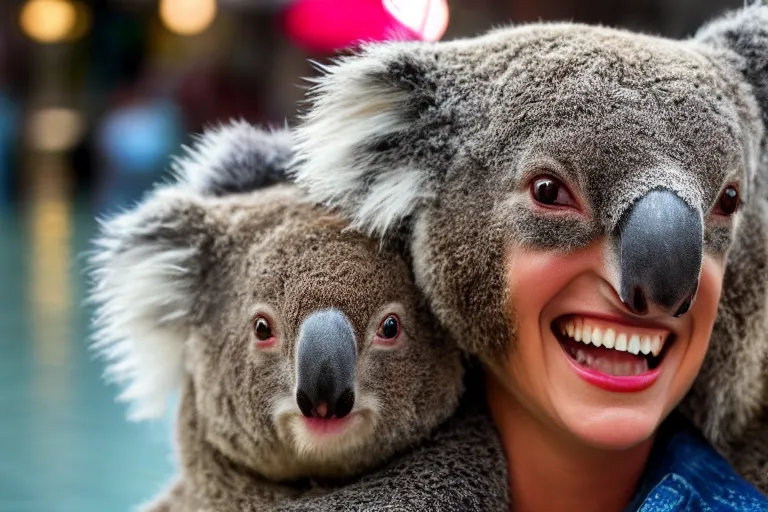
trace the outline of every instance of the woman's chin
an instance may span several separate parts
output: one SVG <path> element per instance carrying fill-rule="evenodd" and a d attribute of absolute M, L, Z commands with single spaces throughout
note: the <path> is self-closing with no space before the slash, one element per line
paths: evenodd
<path fill-rule="evenodd" d="M 596 407 L 580 407 L 575 410 L 566 412 L 562 410 L 560 418 L 567 430 L 576 437 L 584 444 L 594 448 L 608 450 L 625 450 L 633 448 L 651 439 L 654 433 L 663 420 L 663 411 L 645 409 L 639 410 L 632 407 Z"/>
<path fill-rule="evenodd" d="M 567 378 L 552 383 L 550 398 L 556 418 L 567 431 L 587 445 L 596 448 L 618 450 L 631 448 L 651 438 L 675 403 L 671 398 L 674 394 L 670 388 L 670 380 L 667 375 L 662 375 L 650 388 L 635 392 L 615 392 L 606 390 L 568 374 Z"/>

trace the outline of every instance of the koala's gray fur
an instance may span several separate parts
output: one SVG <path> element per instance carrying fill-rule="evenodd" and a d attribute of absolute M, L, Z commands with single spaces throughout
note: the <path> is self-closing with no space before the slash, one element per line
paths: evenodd
<path fill-rule="evenodd" d="M 459 410 L 422 443 L 409 449 L 372 471 L 350 479 L 313 483 L 305 480 L 284 484 L 267 481 L 220 457 L 210 446 L 198 437 L 192 444 L 198 447 L 185 465 L 185 470 L 192 478 L 176 482 L 169 491 L 152 505 L 151 512 L 184 512 L 200 510 L 222 512 L 260 512 L 266 510 L 278 512 L 385 511 L 419 512 L 425 510 L 494 512 L 507 512 L 509 508 L 506 467 L 496 432 L 484 407 L 480 390 L 475 388 L 473 393 L 465 396 Z M 219 497 L 208 502 L 210 508 L 200 508 L 200 495 Z M 195 428 L 193 416 L 180 419 L 192 421 L 191 432 Z M 182 423 L 181 436 L 186 435 Z"/>
<path fill-rule="evenodd" d="M 398 252 L 346 227 L 343 219 L 308 202 L 298 188 L 286 183 L 263 188 L 265 174 L 278 175 L 285 169 L 280 159 L 292 151 L 288 132 L 269 133 L 239 122 L 206 133 L 177 169 L 178 183 L 158 187 L 135 208 L 103 223 L 94 256 L 92 300 L 98 305 L 96 348 L 111 361 L 108 372 L 127 387 L 121 398 L 132 403 L 135 419 L 156 418 L 164 412 L 169 393 L 180 389 L 177 438 L 181 463 L 179 480 L 147 509 L 154 511 L 354 510 L 382 510 L 399 505 L 404 510 L 421 510 L 425 503 L 442 504 L 441 509 L 505 510 L 507 503 L 503 455 L 481 404 L 466 404 L 454 418 L 434 432 L 456 409 L 462 389 L 462 357 L 456 345 L 442 333 L 415 286 L 410 269 Z M 302 323 L 312 312 L 329 308 L 344 312 L 353 328 L 357 345 L 355 410 L 366 423 L 335 442 L 315 443 L 301 428 L 302 417 L 296 401 L 296 346 Z M 401 348 L 379 349 L 370 344 L 383 315 L 398 313 L 402 327 Z M 270 315 L 279 345 L 267 350 L 254 349 L 253 319 L 257 312 Z"/>
<path fill-rule="evenodd" d="M 671 189 L 699 214 L 704 226 L 704 252 L 728 259 L 722 299 L 708 357 L 683 408 L 719 449 L 730 454 L 735 465 L 764 491 L 768 493 L 765 414 L 768 401 L 768 329 L 766 325 L 768 270 L 768 161 L 765 130 L 768 119 L 768 6 L 755 4 L 707 25 L 694 39 L 677 41 L 595 26 L 543 23 L 495 30 L 478 38 L 436 43 L 392 43 L 371 45 L 330 65 L 312 93 L 312 105 L 298 129 L 294 176 L 313 199 L 340 210 L 365 232 L 406 240 L 417 281 L 441 322 L 465 349 L 492 367 L 517 339 L 507 311 L 508 300 L 503 267 L 506 244 L 569 251 L 602 236 L 612 237 L 629 206 L 649 190 Z M 527 178 L 543 169 L 569 185 L 587 209 L 588 217 L 541 217 L 530 211 Z M 738 183 L 743 204 L 728 226 L 714 222 L 709 215 L 725 185 Z"/>
<path fill-rule="evenodd" d="M 243 121 L 226 124 L 207 130 L 204 135 L 196 137 L 195 143 L 183 157 L 174 160 L 172 167 L 175 175 L 191 189 L 203 195 L 218 196 L 250 191 L 286 181 L 285 171 L 294 154 L 291 132 L 285 129 L 265 130 Z"/>

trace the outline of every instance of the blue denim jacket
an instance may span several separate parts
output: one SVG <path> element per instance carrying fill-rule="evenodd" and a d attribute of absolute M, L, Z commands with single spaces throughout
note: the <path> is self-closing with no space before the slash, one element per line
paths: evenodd
<path fill-rule="evenodd" d="M 726 512 L 768 512 L 768 499 L 753 486 L 738 475 L 731 467 L 695 429 L 690 423 L 675 414 L 665 424 L 660 431 L 654 446 L 649 462 L 635 498 L 626 512 Z"/>

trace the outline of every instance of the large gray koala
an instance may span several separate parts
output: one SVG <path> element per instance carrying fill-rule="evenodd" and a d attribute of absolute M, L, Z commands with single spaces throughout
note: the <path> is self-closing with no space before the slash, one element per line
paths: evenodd
<path fill-rule="evenodd" d="M 623 302 L 640 314 L 649 300 L 677 314 L 689 305 L 704 253 L 727 258 L 724 288 L 708 355 L 697 381 L 681 407 L 745 476 L 768 493 L 768 331 L 766 327 L 768 264 L 768 6 L 756 4 L 709 23 L 692 39 L 677 41 L 595 26 L 544 23 L 494 30 L 481 37 L 436 43 L 403 42 L 371 45 L 326 67 L 311 95 L 311 106 L 297 130 L 298 155 L 292 173 L 312 198 L 347 214 L 355 227 L 374 235 L 406 241 L 417 281 L 443 326 L 467 350 L 491 366 L 515 343 L 514 322 L 509 318 L 503 259 L 506 243 L 569 252 L 603 236 L 615 243 L 612 263 Z M 562 179 L 586 201 L 587 216 L 538 217 L 527 205 L 531 169 L 544 169 Z M 656 273 L 651 288 L 638 294 L 634 279 L 645 269 Z M 713 219 L 712 210 L 735 207 L 737 193 L 741 205 L 726 224 Z M 657 205 L 670 214 L 664 222 L 653 222 L 648 215 Z M 678 266 L 664 269 L 671 255 Z M 642 255 L 644 245 L 660 252 Z"/>
<path fill-rule="evenodd" d="M 412 273 L 400 253 L 350 229 L 341 218 L 308 202 L 297 187 L 279 182 L 292 151 L 290 135 L 284 131 L 268 133 L 243 123 L 234 123 L 205 133 L 176 167 L 177 182 L 160 186 L 132 209 L 103 222 L 93 259 L 93 300 L 97 306 L 96 349 L 110 361 L 109 374 L 126 388 L 121 398 L 133 404 L 132 417 L 145 420 L 164 413 L 170 393 L 180 391 L 177 436 L 181 466 L 177 482 L 146 508 L 153 511 L 353 510 L 418 509 L 433 505 L 443 509 L 504 510 L 507 501 L 503 457 L 490 426 L 470 403 L 453 417 L 462 391 L 462 357 L 455 343 L 443 335 L 412 280 Z"/>

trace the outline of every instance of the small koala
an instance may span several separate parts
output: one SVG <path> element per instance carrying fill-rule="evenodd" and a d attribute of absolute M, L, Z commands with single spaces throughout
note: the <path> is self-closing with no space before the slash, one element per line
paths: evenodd
<path fill-rule="evenodd" d="M 319 491 L 316 482 L 359 475 L 425 439 L 456 410 L 462 390 L 463 362 L 458 347 L 443 335 L 415 286 L 409 267 L 399 252 L 350 229 L 342 219 L 306 201 L 297 186 L 278 183 L 291 152 L 290 135 L 284 131 L 267 132 L 243 123 L 234 123 L 206 133 L 176 165 L 177 182 L 156 188 L 135 208 L 102 223 L 92 260 L 92 300 L 97 304 L 95 347 L 110 363 L 108 375 L 127 386 L 121 398 L 133 403 L 133 419 L 156 418 L 166 410 L 168 395 L 179 388 L 178 434 L 182 470 L 178 482 L 147 510 L 262 510 Z"/>

